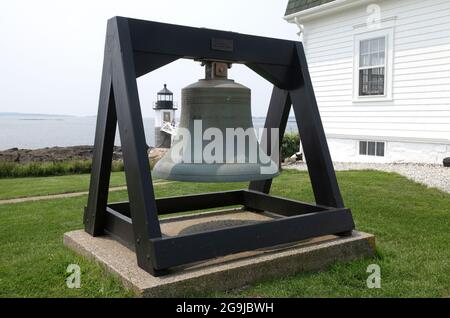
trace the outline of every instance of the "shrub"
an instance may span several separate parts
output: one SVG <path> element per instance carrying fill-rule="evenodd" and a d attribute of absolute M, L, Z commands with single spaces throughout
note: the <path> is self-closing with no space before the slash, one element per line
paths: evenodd
<path fill-rule="evenodd" d="M 112 164 L 112 171 L 115 172 L 124 171 L 124 165 L 122 160 L 116 160 L 118 161 L 113 161 Z"/>
<path fill-rule="evenodd" d="M 283 160 L 286 158 L 291 157 L 291 156 L 299 151 L 300 139 L 300 137 L 298 133 L 286 133 L 283 137 L 281 148 L 281 158 L 279 158 Z"/>
<path fill-rule="evenodd" d="M 76 174 L 91 173 L 92 164 L 91 160 L 75 160 L 73 161 L 47 162 L 19 163 L 8 162 L 0 161 L 0 178 L 30 177 L 56 176 L 61 175 Z M 123 161 L 112 161 L 112 171 L 115 172 L 124 170 Z"/>

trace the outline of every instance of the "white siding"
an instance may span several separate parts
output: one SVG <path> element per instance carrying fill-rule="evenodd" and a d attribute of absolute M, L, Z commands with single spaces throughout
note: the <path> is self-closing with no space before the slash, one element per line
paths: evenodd
<path fill-rule="evenodd" d="M 322 17 L 310 22 L 304 22 L 306 54 L 313 83 L 322 118 L 327 135 L 374 136 L 378 140 L 385 138 L 395 142 L 395 138 L 413 142 L 419 139 L 423 142 L 450 144 L 450 0 L 387 0 L 377 2 L 381 8 L 381 27 L 388 23 L 393 24 L 394 34 L 392 100 L 367 102 L 354 102 L 353 97 L 353 69 L 354 35 L 362 30 L 356 26 L 365 24 L 368 15 L 364 6 Z"/>
<path fill-rule="evenodd" d="M 356 140 L 332 138 L 328 138 L 328 143 L 331 155 L 334 161 L 339 162 L 361 162 L 384 163 L 394 162 L 399 163 L 407 162 L 408 163 L 417 163 L 438 164 L 442 164 L 442 157 L 450 155 L 450 145 L 442 144 L 410 142 L 385 142 L 385 157 L 369 156 L 363 156 L 359 155 L 359 142 Z"/>

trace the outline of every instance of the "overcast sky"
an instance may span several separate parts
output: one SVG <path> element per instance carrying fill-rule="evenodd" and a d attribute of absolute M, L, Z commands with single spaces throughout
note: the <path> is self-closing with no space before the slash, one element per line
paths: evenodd
<path fill-rule="evenodd" d="M 264 36 L 296 40 L 297 28 L 282 19 L 288 0 L 130 0 L 126 1 L 106 0 L 65 0 L 61 1 L 37 0 L 0 1 L 0 112 L 20 112 L 77 115 L 96 115 L 97 107 L 107 19 L 116 16 L 123 16 L 176 24 L 219 29 Z M 138 79 L 139 91 L 142 110 L 145 117 L 153 117 L 152 103 L 155 99 L 156 92 L 166 83 L 174 93 L 176 101 L 180 101 L 180 89 L 204 76 L 200 65 L 190 60 L 180 60 Z M 252 110 L 254 116 L 265 116 L 272 86 L 243 65 L 235 65 L 230 72 L 230 77 L 252 89 Z"/>

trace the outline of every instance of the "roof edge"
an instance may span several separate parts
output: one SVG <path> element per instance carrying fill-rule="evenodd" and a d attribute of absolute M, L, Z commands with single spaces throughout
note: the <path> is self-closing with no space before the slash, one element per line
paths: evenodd
<path fill-rule="evenodd" d="M 331 2 L 330 2 L 314 7 L 284 16 L 285 20 L 290 23 L 298 23 L 313 19 L 325 15 L 338 11 L 342 10 L 365 3 L 373 3 L 378 1 L 368 0 L 336 0 Z"/>

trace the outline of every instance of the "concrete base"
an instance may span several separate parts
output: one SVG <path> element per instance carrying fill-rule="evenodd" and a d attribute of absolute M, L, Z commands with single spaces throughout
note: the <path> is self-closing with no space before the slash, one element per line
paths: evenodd
<path fill-rule="evenodd" d="M 264 280 L 289 276 L 304 271 L 313 271 L 323 269 L 337 261 L 348 261 L 364 257 L 373 256 L 375 251 L 375 239 L 373 235 L 355 231 L 348 237 L 326 236 L 305 241 L 254 251 L 235 254 L 189 265 L 172 269 L 171 274 L 160 277 L 154 277 L 138 267 L 135 253 L 109 236 L 93 237 L 81 230 L 64 233 L 64 244 L 76 252 L 94 260 L 119 277 L 127 287 L 136 291 L 142 297 L 181 297 L 200 293 L 204 294 L 209 292 L 231 290 Z M 274 216 L 258 214 L 250 212 L 235 212 L 230 214 L 229 211 L 209 213 L 193 216 L 184 216 L 161 220 L 162 233 L 169 236 L 208 230 L 212 228 L 216 228 L 232 226 L 265 220 Z"/>

